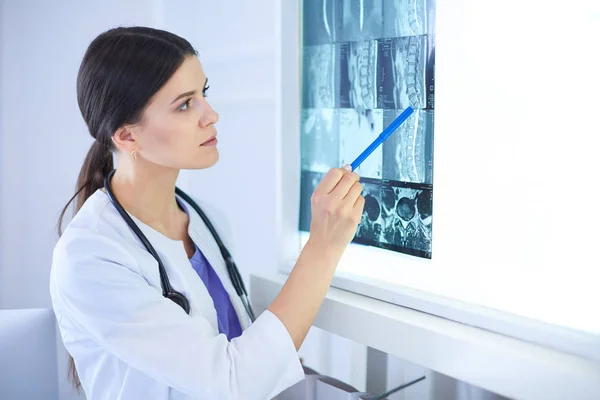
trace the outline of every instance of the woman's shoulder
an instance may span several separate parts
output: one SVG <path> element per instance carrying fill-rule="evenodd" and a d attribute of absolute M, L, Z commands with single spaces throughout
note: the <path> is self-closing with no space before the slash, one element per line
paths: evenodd
<path fill-rule="evenodd" d="M 135 259 L 127 249 L 127 246 L 123 240 L 123 233 L 119 231 L 120 227 L 114 223 L 115 217 L 109 206 L 110 201 L 104 193 L 99 190 L 89 197 L 78 212 L 68 224 L 64 231 L 55 244 L 52 256 L 52 277 L 63 279 L 70 279 L 94 270 L 93 266 L 101 264 L 123 265 L 132 268 L 137 264 Z"/>
<path fill-rule="evenodd" d="M 100 188 L 98 190 L 90 195 L 84 202 L 79 210 L 68 223 L 61 236 L 68 236 L 71 231 L 79 229 L 95 229 L 98 222 L 108 203 L 102 199 L 102 192 Z"/>
<path fill-rule="evenodd" d="M 68 223 L 59 238 L 54 248 L 60 250 L 70 247 L 74 243 L 78 243 L 85 242 L 93 238 L 100 238 L 106 235 L 106 214 L 109 203 L 108 199 L 99 188 L 83 204 L 79 210 Z"/>

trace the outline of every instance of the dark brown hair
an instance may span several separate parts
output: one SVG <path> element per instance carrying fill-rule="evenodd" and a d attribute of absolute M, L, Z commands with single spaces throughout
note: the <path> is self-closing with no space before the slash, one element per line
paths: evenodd
<path fill-rule="evenodd" d="M 152 96 L 166 83 L 183 62 L 186 56 L 197 55 L 196 51 L 187 40 L 167 31 L 144 27 L 119 27 L 103 32 L 91 42 L 83 58 L 77 77 L 77 99 L 81 113 L 91 135 L 95 139 L 86 156 L 77 180 L 75 193 L 67 203 L 60 214 L 57 225 L 58 235 L 62 236 L 62 225 L 64 217 L 71 203 L 76 199 L 74 213 L 78 212 L 88 198 L 96 191 L 104 186 L 104 178 L 114 168 L 112 155 L 114 147 L 111 139 L 116 130 L 125 124 L 132 124 L 140 121 L 144 110 Z M 74 386 L 78 391 L 81 386 L 73 358 L 69 358 L 69 375 Z"/>

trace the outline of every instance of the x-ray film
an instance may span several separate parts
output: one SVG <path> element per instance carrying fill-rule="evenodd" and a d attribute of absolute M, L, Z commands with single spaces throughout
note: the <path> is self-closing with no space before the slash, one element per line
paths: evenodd
<path fill-rule="evenodd" d="M 300 200 L 299 227 L 301 231 L 309 232 L 312 214 L 311 209 L 311 197 L 315 189 L 326 174 L 318 172 L 302 170 L 301 175 Z"/>
<path fill-rule="evenodd" d="M 305 46 L 303 50 L 302 74 L 303 78 L 302 84 L 303 108 L 333 108 L 337 106 L 337 91 L 335 67 L 336 50 L 336 46 L 332 44 L 323 44 L 325 45 Z"/>
<path fill-rule="evenodd" d="M 383 179 L 407 182 L 433 184 L 433 111 L 427 110 L 417 110 L 382 144 L 383 168 Z M 383 125 L 388 126 L 403 110 L 383 110 Z"/>
<path fill-rule="evenodd" d="M 333 0 L 311 0 L 309 1 L 303 1 L 302 19 L 303 30 L 303 46 L 310 45 L 329 44 L 335 42 L 335 20 L 334 7 L 335 5 Z"/>
<path fill-rule="evenodd" d="M 341 42 L 351 42 L 382 38 L 383 32 L 383 5 L 387 0 L 371 0 L 367 1 L 361 0 L 335 0 L 336 28 L 336 41 Z"/>
<path fill-rule="evenodd" d="M 340 79 L 339 106 L 342 108 L 353 108 L 358 110 L 373 109 L 377 107 L 377 94 L 378 44 L 376 40 L 357 42 L 341 43 L 339 47 L 340 54 L 338 58 L 339 66 L 334 69 L 339 70 Z"/>
<path fill-rule="evenodd" d="M 302 169 L 306 170 L 326 173 L 332 168 L 340 166 L 340 160 L 339 153 L 340 149 L 339 130 L 339 110 L 329 109 L 302 109 L 301 132 L 301 157 Z"/>
<path fill-rule="evenodd" d="M 378 41 L 378 107 L 386 109 L 404 109 L 410 106 L 416 109 L 427 108 L 427 89 L 432 82 L 427 82 L 428 41 L 426 36 L 412 36 L 399 38 L 383 39 Z"/>
<path fill-rule="evenodd" d="M 367 179 L 363 179 L 363 196 L 366 200 L 362 218 L 355 237 L 354 242 L 373 246 L 431 259 L 432 215 L 432 191 L 430 185 L 422 185 L 391 181 Z"/>
<path fill-rule="evenodd" d="M 312 193 L 329 169 L 352 163 L 382 132 L 391 122 L 410 105 L 415 112 L 356 168 L 364 187 L 365 209 L 353 242 L 425 258 L 432 258 L 432 201 L 433 197 L 435 78 L 435 0 L 303 0 L 302 51 L 301 169 L 300 230 L 309 231 L 310 226 Z"/>
<path fill-rule="evenodd" d="M 382 110 L 377 109 L 360 112 L 354 109 L 339 109 L 340 160 L 340 166 L 351 163 L 355 158 L 363 152 L 368 145 L 380 135 L 383 129 L 383 115 Z M 381 179 L 383 174 L 383 155 L 382 148 L 380 145 L 360 166 L 356 171 L 360 176 Z"/>
<path fill-rule="evenodd" d="M 399 37 L 416 36 L 434 33 L 435 25 L 434 20 L 430 15 L 429 10 L 435 3 L 430 0 L 385 0 L 383 3 L 383 37 L 387 38 L 394 37 Z"/>

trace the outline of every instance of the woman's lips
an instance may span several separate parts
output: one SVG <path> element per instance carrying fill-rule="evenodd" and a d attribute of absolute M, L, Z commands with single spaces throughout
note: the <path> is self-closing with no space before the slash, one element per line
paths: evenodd
<path fill-rule="evenodd" d="M 200 145 L 201 146 L 215 146 L 218 142 L 217 138 L 215 137 L 212 138 Z"/>

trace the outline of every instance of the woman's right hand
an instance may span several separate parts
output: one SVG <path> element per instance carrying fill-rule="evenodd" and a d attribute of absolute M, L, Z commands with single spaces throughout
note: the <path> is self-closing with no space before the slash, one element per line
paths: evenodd
<path fill-rule="evenodd" d="M 312 194 L 311 201 L 311 213 L 310 236 L 309 241 L 321 248 L 342 252 L 354 237 L 363 212 L 365 201 L 361 195 L 363 187 L 359 182 L 359 175 L 343 168 L 332 168 L 323 178 Z"/>

